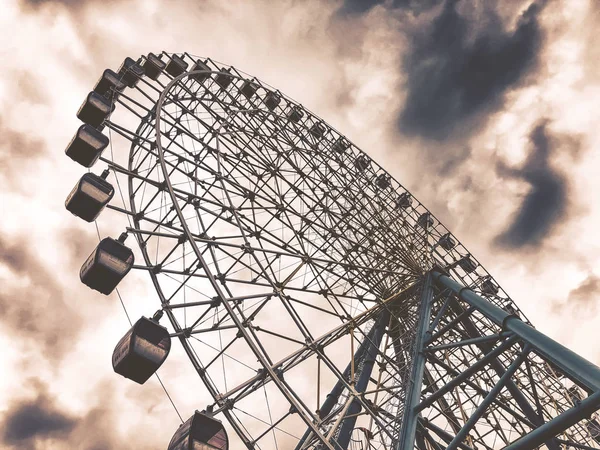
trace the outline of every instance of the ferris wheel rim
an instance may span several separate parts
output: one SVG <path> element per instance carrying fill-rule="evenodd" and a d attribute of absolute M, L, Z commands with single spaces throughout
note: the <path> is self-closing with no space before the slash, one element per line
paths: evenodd
<path fill-rule="evenodd" d="M 185 233 L 189 240 L 195 244 L 195 239 L 190 239 L 191 233 L 184 218 L 176 198 L 173 186 L 171 185 L 167 170 L 166 168 L 164 150 L 162 147 L 162 142 L 160 142 L 160 137 L 156 141 L 157 147 L 160 145 L 159 153 L 161 158 L 161 169 L 165 180 L 168 184 L 169 195 L 173 201 L 173 205 L 177 210 L 177 214 L 181 221 L 182 225 L 186 227 Z M 172 80 L 167 86 L 161 85 L 163 89 L 161 95 L 161 105 L 158 109 L 157 120 L 155 124 L 155 135 L 160 136 L 159 126 L 158 125 L 161 117 L 160 112 L 164 106 L 164 102 L 171 88 L 180 80 L 195 73 L 213 73 L 211 74 L 223 73 L 222 70 L 207 71 L 201 70 L 199 71 L 193 71 L 184 73 Z M 179 334 L 180 340 L 183 344 L 190 359 L 194 362 L 198 362 L 197 356 L 192 355 L 188 340 L 181 337 L 183 336 Z M 353 145 L 355 151 L 359 153 L 360 157 L 364 157 L 368 158 L 365 153 L 353 144 L 352 144 L 350 140 L 340 133 L 336 131 L 337 134 Z M 288 99 L 290 106 L 299 106 L 307 111 L 309 111 L 277 90 L 277 94 L 284 98 Z M 417 204 L 411 208 L 415 208 L 415 213 L 417 206 L 428 214 L 433 217 L 433 215 L 422 203 L 417 200 Z M 384 173 L 389 176 L 389 174 L 385 169 L 369 158 L 369 161 L 377 166 L 375 171 Z M 226 69 L 227 76 L 234 79 L 249 81 L 240 76 L 235 75 Z M 400 188 L 412 197 L 408 190 L 401 184 L 397 182 L 394 178 L 390 176 L 398 186 Z M 153 283 L 160 284 L 156 275 L 153 271 L 149 271 L 153 280 Z M 212 275 L 212 271 L 207 271 L 207 276 L 212 277 L 211 282 L 214 288 L 216 281 Z M 324 123 L 319 117 L 312 113 L 310 113 L 313 120 L 317 119 Z M 439 221 L 437 221 L 437 226 L 443 227 L 445 231 L 448 231 L 446 227 Z M 263 83 L 255 78 L 251 81 L 257 81 L 260 85 L 264 87 Z M 202 378 L 203 382 L 210 390 L 209 386 L 204 378 Z M 173 323 L 171 318 L 173 314 L 168 314 L 169 320 Z M 236 427 L 230 419 L 229 421 L 234 428 Z M 393 188 L 393 192 L 397 192 L 398 188 Z M 146 263 L 150 265 L 149 259 L 146 259 Z M 196 245 L 193 245 L 196 247 L 195 252 L 197 254 L 198 250 Z M 231 93 L 227 92 L 227 96 L 231 97 Z M 212 396 L 215 398 L 215 394 L 211 391 Z M 246 344 L 249 340 L 245 337 Z M 261 364 L 265 367 L 264 363 L 261 360 Z M 261 110 L 266 113 L 269 114 L 266 110 Z M 334 129 L 327 124 L 330 129 L 334 130 Z M 136 219 L 136 223 L 139 227 L 139 223 Z M 426 239 L 428 233 L 424 233 Z M 270 380 L 277 379 L 272 377 L 271 376 Z M 147 256 L 143 247 L 142 250 L 145 254 Z M 239 324 L 235 326 L 239 328 Z M 464 246 L 461 245 L 465 251 Z M 143 122 L 139 125 L 142 126 Z M 220 295 L 224 297 L 222 293 Z"/>
<path fill-rule="evenodd" d="M 132 257 L 126 260 L 114 253 L 120 266 L 148 271 L 162 308 L 151 319 L 168 341 L 176 336 L 214 402 L 206 407 L 207 414 L 222 414 L 248 448 L 261 448 L 271 434 L 277 449 L 276 431 L 296 439 L 296 448 L 347 447 L 366 422 L 378 449 L 396 448 L 414 421 L 414 395 L 421 395 L 424 425 L 440 417 L 457 433 L 449 447 L 468 435 L 470 442 L 486 444 L 488 434 L 512 447 L 511 433 L 532 433 L 534 425 L 582 399 L 578 375 L 568 363 L 558 364 L 543 351 L 530 353 L 528 337 L 518 342 L 490 312 L 497 308 L 512 317 L 528 322 L 486 270 L 431 212 L 381 166 L 325 121 L 278 90 L 232 66 L 165 52 L 136 60 L 125 58 L 118 75 L 108 68 L 77 114 L 87 128 L 108 126 L 111 147 L 109 159 L 99 156 L 109 141 L 103 138 L 92 149 L 113 171 L 124 207 L 102 204 L 126 216 L 130 225 L 117 241 L 105 237 L 90 258 L 103 250 L 102 242 L 118 242 Z M 503 366 L 510 364 L 515 379 L 491 423 L 486 414 L 480 428 L 472 428 L 478 419 L 466 419 L 464 406 L 486 412 L 477 401 L 496 380 L 507 380 Z M 583 417 L 565 438 L 600 443 L 590 426 L 600 428 L 600 422 Z M 489 348 L 499 355 L 485 372 L 459 387 L 453 376 L 486 364 Z M 85 220 L 82 197 L 72 200 L 95 174 L 85 174 L 68 198 L 67 209 Z M 136 127 L 108 118 L 117 102 L 141 121 Z M 112 153 L 113 132 L 131 142 L 127 164 Z M 129 231 L 135 234 L 145 265 L 134 266 L 132 249 L 122 245 Z M 319 399 L 321 359 L 327 372 L 323 385 L 335 384 L 323 404 Z M 65 153 L 83 166 L 87 160 L 71 144 L 80 137 L 81 126 Z M 106 295 L 116 278 L 101 285 L 90 278 L 81 281 Z M 128 177 L 129 208 L 118 183 L 121 177 Z M 114 366 L 115 372 L 142 384 L 130 369 Z M 103 105 L 93 117 L 88 103 L 93 95 Z M 290 425 L 308 429 L 301 439 L 288 432 Z M 266 388 L 278 400 L 273 420 Z M 157 322 L 165 311 L 175 333 Z M 117 89 L 119 74 L 134 94 Z M 460 411 L 464 424 L 458 433 L 452 424 Z M 450 388 L 452 408 L 440 402 Z M 441 272 L 463 283 L 441 282 Z M 411 379 L 426 383 L 425 390 L 410 386 Z M 190 58 L 195 67 L 217 69 L 186 71 Z M 312 405 L 316 379 L 316 414 L 306 405 Z M 350 346 L 350 362 L 344 371 L 347 355 L 343 346 Z M 535 393 L 537 383 L 551 402 Z M 181 81 L 196 74 L 206 74 L 189 83 Z M 155 375 L 164 359 L 152 361 Z M 430 442 L 450 441 L 430 428 L 438 436 Z M 87 265 L 83 264 L 97 274 L 100 264 Z M 116 85 L 107 88 L 107 72 Z M 431 277 L 437 273 L 437 285 L 431 287 Z M 267 119 L 249 113 L 267 113 Z M 236 113 L 249 114 L 237 120 Z"/>

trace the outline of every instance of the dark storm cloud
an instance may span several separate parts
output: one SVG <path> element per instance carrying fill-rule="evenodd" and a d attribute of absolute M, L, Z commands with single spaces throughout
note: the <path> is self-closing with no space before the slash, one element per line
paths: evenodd
<path fill-rule="evenodd" d="M 439 175 L 443 177 L 453 175 L 457 169 L 464 162 L 470 158 L 472 151 L 470 147 L 466 146 L 461 146 L 454 151 L 444 155 L 444 157 L 438 158 L 439 162 L 439 167 L 437 171 Z"/>
<path fill-rule="evenodd" d="M 392 9 L 407 9 L 416 12 L 427 9 L 440 2 L 442 0 L 345 0 L 337 12 L 338 15 L 343 16 L 354 16 L 367 13 L 376 6 L 383 5 Z"/>
<path fill-rule="evenodd" d="M 29 245 L 22 239 L 11 240 L 0 236 L 0 264 L 4 265 L 13 273 L 3 281 L 0 293 L 0 326 L 7 328 L 14 339 L 18 339 L 43 352 L 44 356 L 55 361 L 67 351 L 73 337 L 80 331 L 81 319 L 74 309 L 75 298 L 63 289 L 52 270 L 59 271 L 60 267 L 48 268 L 43 265 L 35 253 L 35 247 Z"/>
<path fill-rule="evenodd" d="M 76 448 L 82 450 L 107 450 L 144 449 L 149 448 L 149 437 L 153 437 L 153 433 L 148 432 L 138 437 L 133 444 L 122 439 L 117 430 L 115 413 L 118 409 L 113 386 L 109 384 L 102 385 L 100 389 L 99 402 L 91 406 L 88 412 L 80 416 L 75 416 L 64 409 L 57 398 L 48 393 L 48 386 L 39 380 L 29 380 L 36 392 L 35 398 L 18 400 L 10 404 L 0 419 L 0 448 L 32 450 L 42 448 L 52 448 L 58 450 L 63 450 Z M 160 440 L 164 431 L 160 430 Z M 165 430 L 168 437 L 170 430 Z"/>
<path fill-rule="evenodd" d="M 70 10 L 79 10 L 84 6 L 89 3 L 95 2 L 95 0 L 22 0 L 21 3 L 26 9 L 32 9 L 36 10 L 41 8 L 47 5 L 60 5 L 65 7 Z"/>
<path fill-rule="evenodd" d="M 6 445 L 22 448 L 36 448 L 34 443 L 51 439 L 64 439 L 72 432 L 76 425 L 77 420 L 61 411 L 55 406 L 53 399 L 49 398 L 46 393 L 42 392 L 35 399 L 16 403 L 11 405 L 2 422 L 2 442 Z"/>
<path fill-rule="evenodd" d="M 448 0 L 430 25 L 419 27 L 410 38 L 412 43 L 403 65 L 406 76 L 407 99 L 398 121 L 400 130 L 406 134 L 441 141 L 453 136 L 457 132 L 471 131 L 485 121 L 486 116 L 500 108 L 506 92 L 520 83 L 537 65 L 542 39 L 539 17 L 544 5 L 542 1 L 535 2 L 522 14 L 514 30 L 508 30 L 503 24 L 496 12 L 486 5 L 485 16 L 477 19 L 480 23 L 476 23 L 459 12 L 459 4 L 469 10 L 469 3 Z"/>
<path fill-rule="evenodd" d="M 342 5 L 338 10 L 338 14 L 342 15 L 346 15 L 363 14 L 367 12 L 377 5 L 384 4 L 384 0 L 345 0 Z"/>
<path fill-rule="evenodd" d="M 515 249 L 527 246 L 539 246 L 542 242 L 561 221 L 566 215 L 568 204 L 568 183 L 564 175 L 552 167 L 550 158 L 554 152 L 565 151 L 572 154 L 578 152 L 577 142 L 573 137 L 563 138 L 550 135 L 547 121 L 543 121 L 536 125 L 530 135 L 530 144 L 531 150 L 522 168 L 512 168 L 500 161 L 497 166 L 497 174 L 503 178 L 510 178 L 522 180 L 530 185 L 530 190 L 524 198 L 519 210 L 506 230 L 496 238 L 496 243 L 504 247 Z"/>

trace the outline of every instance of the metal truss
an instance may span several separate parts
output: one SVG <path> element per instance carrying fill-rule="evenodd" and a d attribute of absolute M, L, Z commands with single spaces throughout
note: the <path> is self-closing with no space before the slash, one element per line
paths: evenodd
<path fill-rule="evenodd" d="M 177 56 L 191 68 L 175 77 L 165 72 L 155 80 L 143 76 L 135 86 L 114 97 L 116 108 L 106 123 L 112 147 L 101 159 L 109 168 L 122 196 L 108 206 L 113 213 L 112 227 L 119 222 L 136 238 L 141 256 L 135 268 L 147 272 L 170 324 L 171 337 L 177 337 L 212 400 L 198 407 L 224 416 L 235 436 L 231 447 L 255 449 L 467 449 L 600 448 L 594 411 L 598 408 L 599 369 L 535 331 L 511 299 L 448 230 L 381 167 L 320 118 L 270 86 L 234 68 L 183 53 Z M 175 55 L 162 53 L 163 61 L 170 62 Z"/>

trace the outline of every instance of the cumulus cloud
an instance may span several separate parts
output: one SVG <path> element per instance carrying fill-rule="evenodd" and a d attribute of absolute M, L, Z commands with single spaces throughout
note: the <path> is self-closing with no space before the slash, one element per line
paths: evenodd
<path fill-rule="evenodd" d="M 550 306 L 550 310 L 553 314 L 564 316 L 566 310 L 579 319 L 590 319 L 596 316 L 600 299 L 600 277 L 590 271 L 585 278 L 574 288 L 570 292 L 565 300 L 553 300 Z"/>
<path fill-rule="evenodd" d="M 0 265 L 7 269 L 6 276 L 0 275 L 3 288 L 0 293 L 0 327 L 6 328 L 14 338 L 42 351 L 45 356 L 55 362 L 62 357 L 69 348 L 73 338 L 81 329 L 81 318 L 73 308 L 71 300 L 66 290 L 57 279 L 57 275 L 43 264 L 29 245 L 23 238 L 9 239 L 0 236 Z"/>
<path fill-rule="evenodd" d="M 515 179 L 523 181 L 530 185 L 530 190 L 525 196 L 519 209 L 507 229 L 500 234 L 496 239 L 497 244 L 507 248 L 516 249 L 527 246 L 539 246 L 566 217 L 569 204 L 568 189 L 568 181 L 565 175 L 552 166 L 552 158 L 555 153 L 561 151 L 570 153 L 577 152 L 578 147 L 572 138 L 563 139 L 553 137 L 548 127 L 548 120 L 543 120 L 536 125 L 529 136 L 531 150 L 521 168 L 510 167 L 500 160 L 497 166 L 497 174 L 504 179 Z M 565 148 L 565 144 L 570 147 Z"/>
<path fill-rule="evenodd" d="M 27 165 L 31 166 L 35 161 L 48 155 L 46 147 L 43 141 L 13 129 L 6 125 L 0 119 L 0 134 L 2 137 L 0 144 L 0 167 L 2 167 L 0 174 L 0 180 L 2 180 L 4 185 L 8 185 L 12 188 L 23 188 L 19 183 L 20 173 Z"/>
<path fill-rule="evenodd" d="M 578 287 L 571 291 L 568 298 L 569 303 L 584 306 L 591 306 L 595 305 L 600 297 L 600 277 L 590 273 L 587 277 Z"/>

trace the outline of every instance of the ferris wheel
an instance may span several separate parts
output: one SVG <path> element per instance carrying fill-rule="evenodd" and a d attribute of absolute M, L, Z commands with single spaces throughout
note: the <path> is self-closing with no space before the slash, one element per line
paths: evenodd
<path fill-rule="evenodd" d="M 600 448 L 599 423 L 593 413 L 599 407 L 600 369 L 535 330 L 510 298 L 459 241 L 424 206 L 364 152 L 306 108 L 260 80 L 208 58 L 164 53 L 125 59 L 119 71 L 105 70 L 77 113 L 83 123 L 66 149 L 67 156 L 85 167 L 104 170 L 84 174 L 66 200 L 66 209 L 87 222 L 101 221 L 105 207 L 122 220 L 118 235 L 104 237 L 81 268 L 80 280 L 96 291 L 109 295 L 132 269 L 145 272 L 156 293 L 155 307 L 134 323 L 114 349 L 113 371 L 142 385 L 167 359 L 176 339 L 213 400 L 198 406 L 198 411 L 175 432 L 168 449 L 452 449 Z"/>

